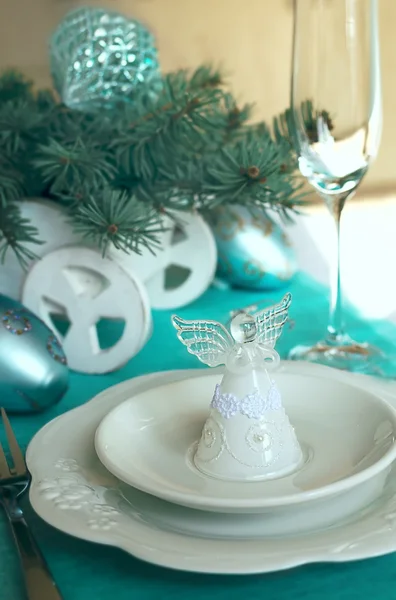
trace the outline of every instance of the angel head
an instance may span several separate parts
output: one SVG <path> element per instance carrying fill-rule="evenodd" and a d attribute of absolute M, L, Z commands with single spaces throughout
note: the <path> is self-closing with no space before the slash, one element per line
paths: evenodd
<path fill-rule="evenodd" d="M 233 363 L 244 364 L 248 363 L 256 365 L 262 360 L 267 360 L 271 357 L 272 362 L 279 361 L 279 357 L 274 349 L 276 342 L 280 336 L 284 325 L 288 318 L 288 312 L 291 302 L 291 294 L 287 293 L 280 303 L 252 314 L 242 311 L 236 314 L 231 321 L 230 332 L 223 324 L 210 320 L 185 320 L 177 316 L 172 316 L 172 324 L 176 328 L 178 338 L 187 348 L 188 352 L 196 356 L 200 361 L 209 366 L 213 367 L 223 364 L 230 365 L 230 358 Z"/>

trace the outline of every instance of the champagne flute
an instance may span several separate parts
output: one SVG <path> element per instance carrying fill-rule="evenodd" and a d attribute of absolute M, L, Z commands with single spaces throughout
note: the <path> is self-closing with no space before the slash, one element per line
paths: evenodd
<path fill-rule="evenodd" d="M 356 342 L 345 332 L 343 318 L 340 261 L 340 221 L 345 202 L 354 194 L 377 153 L 380 141 L 382 125 L 381 87 L 377 10 L 377 0 L 295 0 L 291 103 L 292 135 L 298 156 L 299 169 L 325 202 L 335 226 L 334 266 L 331 289 L 330 315 L 326 334 L 322 340 L 312 345 L 294 347 L 289 357 L 293 359 L 308 360 L 347 370 L 379 374 L 378 368 L 381 353 L 369 344 Z"/>

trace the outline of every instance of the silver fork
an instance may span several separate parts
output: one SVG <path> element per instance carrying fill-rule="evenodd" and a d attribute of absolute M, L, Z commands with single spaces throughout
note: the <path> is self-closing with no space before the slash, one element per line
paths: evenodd
<path fill-rule="evenodd" d="M 28 600 L 63 600 L 42 555 L 24 518 L 23 512 L 18 502 L 20 497 L 27 491 L 30 483 L 30 476 L 23 455 L 13 432 L 5 410 L 1 407 L 1 417 L 3 421 L 9 448 L 12 457 L 13 465 L 8 464 L 3 448 L 0 442 L 0 503 L 3 507 L 8 518 L 19 554 L 24 575 Z"/>

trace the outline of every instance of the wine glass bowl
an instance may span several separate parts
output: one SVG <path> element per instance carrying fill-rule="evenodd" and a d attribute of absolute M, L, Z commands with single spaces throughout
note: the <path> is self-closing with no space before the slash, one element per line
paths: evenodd
<path fill-rule="evenodd" d="M 382 114 L 380 66 L 377 11 L 377 0 L 295 0 L 291 100 L 292 139 L 297 153 L 300 172 L 324 200 L 335 225 L 334 263 L 331 290 L 330 315 L 326 336 L 314 345 L 303 345 L 293 349 L 289 358 L 309 360 L 348 370 L 379 374 L 379 361 L 383 358 L 380 351 L 366 343 L 355 342 L 345 333 L 343 318 L 340 261 L 340 220 L 345 203 L 355 192 L 377 154 L 381 138 Z"/>

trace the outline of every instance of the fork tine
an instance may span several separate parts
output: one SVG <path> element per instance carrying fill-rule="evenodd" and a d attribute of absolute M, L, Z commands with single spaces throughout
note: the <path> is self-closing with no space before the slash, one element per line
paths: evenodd
<path fill-rule="evenodd" d="M 5 411 L 4 408 L 1 408 L 1 415 L 4 425 L 7 439 L 9 447 L 13 461 L 15 470 L 17 475 L 22 475 L 26 473 L 26 466 L 24 458 L 21 450 L 16 439 Z"/>
<path fill-rule="evenodd" d="M 3 448 L 0 441 L 0 479 L 2 479 L 10 477 L 10 472 L 9 468 Z"/>

